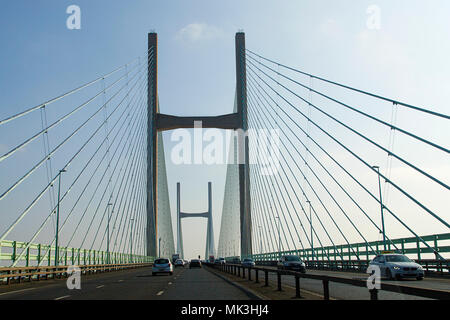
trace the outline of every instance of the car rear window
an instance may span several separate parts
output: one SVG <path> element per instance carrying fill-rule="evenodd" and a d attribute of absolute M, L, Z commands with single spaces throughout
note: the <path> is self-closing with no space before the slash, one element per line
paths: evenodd
<path fill-rule="evenodd" d="M 169 260 L 167 259 L 158 259 L 153 263 L 158 264 L 165 264 L 169 263 Z"/>

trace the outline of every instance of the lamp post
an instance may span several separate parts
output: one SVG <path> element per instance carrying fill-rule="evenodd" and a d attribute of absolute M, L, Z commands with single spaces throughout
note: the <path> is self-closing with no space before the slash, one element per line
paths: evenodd
<path fill-rule="evenodd" d="M 312 214 L 311 207 L 311 202 L 310 200 L 306 200 L 306 201 L 309 205 L 310 220 L 310 224 L 311 240 L 311 247 L 312 259 L 313 261 L 315 256 L 314 252 L 313 237 Z"/>
<path fill-rule="evenodd" d="M 159 243 L 158 247 L 159 251 L 159 255 L 157 256 L 161 257 L 161 236 L 159 239 Z"/>
<path fill-rule="evenodd" d="M 108 203 L 108 212 L 107 229 L 107 264 L 110 264 L 110 229 L 109 231 L 110 223 L 110 207 L 112 204 L 113 203 Z"/>
<path fill-rule="evenodd" d="M 383 239 L 383 244 L 384 250 L 387 250 L 386 243 L 385 231 L 384 216 L 383 210 L 382 195 L 381 186 L 380 171 L 379 166 L 372 166 L 373 169 L 377 170 L 378 175 L 379 193 L 380 200 L 381 214 L 382 229 Z"/>
<path fill-rule="evenodd" d="M 66 171 L 67 170 L 63 169 L 59 171 L 58 184 L 58 201 L 57 206 L 56 229 L 56 233 L 55 240 L 56 238 L 55 245 L 55 266 L 58 266 L 59 254 L 59 248 L 58 244 L 59 238 L 59 221 L 60 203 L 60 199 L 61 179 L 61 173 L 66 172 Z"/>
<path fill-rule="evenodd" d="M 262 241 L 261 228 L 263 227 L 259 226 L 258 226 L 260 233 L 259 231 L 260 235 L 260 253 L 262 256 Z"/>
<path fill-rule="evenodd" d="M 129 220 L 131 221 L 130 236 L 130 261 L 133 262 L 132 251 L 133 253 L 132 244 L 133 246 L 132 233 L 134 219 L 132 218 Z"/>
<path fill-rule="evenodd" d="M 279 216 L 278 216 L 274 218 L 278 219 L 277 229 L 278 231 L 278 251 L 279 261 L 281 258 L 281 244 L 280 227 L 280 220 Z"/>

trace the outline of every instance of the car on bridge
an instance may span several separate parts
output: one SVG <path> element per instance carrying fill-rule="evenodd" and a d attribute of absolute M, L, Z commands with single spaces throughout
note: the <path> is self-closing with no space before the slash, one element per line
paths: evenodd
<path fill-rule="evenodd" d="M 244 258 L 244 260 L 242 262 L 242 266 L 247 267 L 254 267 L 255 265 L 255 261 L 254 263 L 253 259 L 249 258 Z"/>
<path fill-rule="evenodd" d="M 189 268 L 191 268 L 189 269 L 197 267 L 200 268 L 202 267 L 202 264 L 200 260 L 198 259 L 192 259 L 189 264 Z"/>
<path fill-rule="evenodd" d="M 220 258 L 216 259 L 214 263 L 217 264 L 225 264 L 226 262 L 224 258 L 222 257 L 218 257 Z"/>
<path fill-rule="evenodd" d="M 388 279 L 416 278 L 418 280 L 422 280 L 424 277 L 424 271 L 421 265 L 413 261 L 403 254 L 389 253 L 387 254 L 381 254 L 377 255 L 374 259 L 369 262 L 369 266 L 375 266 L 379 267 L 380 271 L 381 277 L 385 277 Z"/>
<path fill-rule="evenodd" d="M 175 267 L 179 267 L 178 266 L 184 267 L 185 264 L 183 260 L 181 259 L 177 259 L 174 264 Z"/>
<path fill-rule="evenodd" d="M 302 273 L 306 273 L 306 267 L 305 263 L 301 260 L 299 256 L 295 255 L 283 255 L 277 263 L 277 268 L 283 270 L 289 270 L 298 271 Z"/>
<path fill-rule="evenodd" d="M 170 275 L 174 274 L 173 273 L 173 266 L 169 259 L 165 258 L 159 258 L 154 261 L 152 269 L 152 274 L 153 276 L 160 273 L 166 273 Z"/>

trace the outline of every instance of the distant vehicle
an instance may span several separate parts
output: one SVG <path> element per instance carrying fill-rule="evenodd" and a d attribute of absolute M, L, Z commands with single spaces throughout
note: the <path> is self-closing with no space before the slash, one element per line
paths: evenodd
<path fill-rule="evenodd" d="M 229 262 L 232 264 L 241 264 L 241 260 L 238 258 L 234 258 Z"/>
<path fill-rule="evenodd" d="M 152 269 L 152 275 L 155 275 L 159 273 L 167 273 L 171 275 L 173 274 L 173 266 L 169 259 L 165 258 L 159 258 L 154 261 Z"/>
<path fill-rule="evenodd" d="M 182 266 L 180 267 L 184 267 L 184 261 L 180 259 L 177 259 L 174 264 L 175 267 Z"/>
<path fill-rule="evenodd" d="M 418 280 L 423 280 L 424 276 L 424 271 L 421 265 L 414 262 L 404 255 L 400 254 L 391 253 L 387 254 L 381 254 L 376 256 L 373 260 L 368 263 L 372 266 L 377 266 L 380 268 L 381 276 L 390 279 L 412 278 L 416 278 Z"/>
<path fill-rule="evenodd" d="M 172 264 L 175 264 L 176 260 L 180 259 L 180 254 L 173 254 L 172 257 Z"/>
<path fill-rule="evenodd" d="M 219 264 L 225 264 L 226 262 L 225 258 L 221 257 L 218 258 Z"/>
<path fill-rule="evenodd" d="M 253 267 L 255 266 L 255 262 L 251 259 L 250 258 L 246 258 L 242 261 L 242 265 L 245 267 Z"/>
<path fill-rule="evenodd" d="M 306 266 L 304 262 L 296 255 L 283 255 L 280 260 L 277 264 L 277 268 L 279 269 L 286 270 L 291 270 L 298 271 L 302 273 L 306 273 Z"/>
<path fill-rule="evenodd" d="M 187 259 L 186 261 L 184 258 L 183 263 L 185 265 L 187 265 L 189 263 Z"/>
<path fill-rule="evenodd" d="M 210 263 L 214 263 L 215 261 L 214 255 L 210 255 L 209 257 L 209 261 Z"/>
<path fill-rule="evenodd" d="M 191 268 L 189 269 L 197 267 L 200 268 L 202 267 L 201 261 L 197 259 L 192 259 L 189 264 L 189 268 Z"/>

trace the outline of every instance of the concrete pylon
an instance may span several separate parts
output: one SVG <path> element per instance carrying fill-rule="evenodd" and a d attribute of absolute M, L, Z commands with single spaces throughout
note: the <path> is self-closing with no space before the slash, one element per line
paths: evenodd
<path fill-rule="evenodd" d="M 198 217 L 207 218 L 207 235 L 206 239 L 205 260 L 211 255 L 215 255 L 214 234 L 213 230 L 212 209 L 212 186 L 211 182 L 208 182 L 208 211 L 201 213 L 187 213 L 181 211 L 180 196 L 180 184 L 178 181 L 177 186 L 177 252 L 181 258 L 184 258 L 184 253 L 182 235 L 182 229 L 181 218 L 189 218 Z"/>

